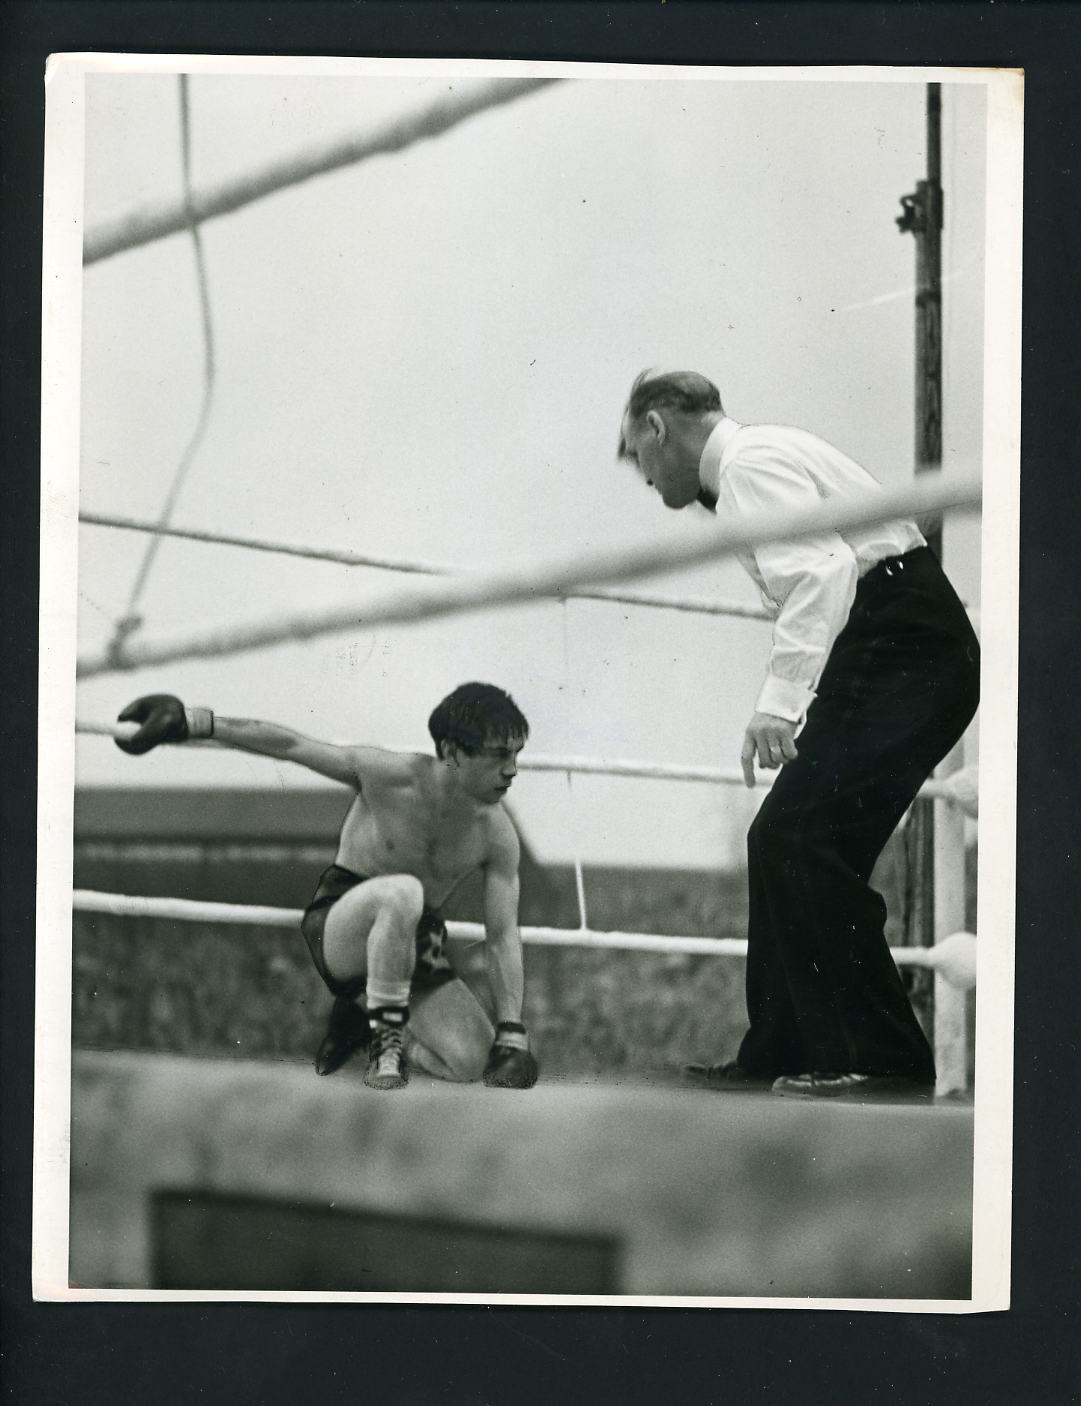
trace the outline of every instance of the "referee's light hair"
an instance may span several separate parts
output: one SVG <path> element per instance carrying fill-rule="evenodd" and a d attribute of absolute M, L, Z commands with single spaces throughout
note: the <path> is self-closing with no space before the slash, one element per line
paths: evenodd
<path fill-rule="evenodd" d="M 663 408 L 693 415 L 716 411 L 724 413 L 719 390 L 709 379 L 697 372 L 649 368 L 640 373 L 635 379 L 624 411 L 623 422 L 638 423 L 649 410 Z M 625 435 L 621 428 L 617 457 L 621 459 L 629 458 Z"/>
<path fill-rule="evenodd" d="M 437 705 L 430 716 L 428 725 L 438 757 L 443 758 L 446 744 L 452 741 L 468 755 L 476 754 L 486 743 L 526 739 L 529 733 L 528 722 L 509 694 L 495 685 L 470 681 L 457 687 Z"/>

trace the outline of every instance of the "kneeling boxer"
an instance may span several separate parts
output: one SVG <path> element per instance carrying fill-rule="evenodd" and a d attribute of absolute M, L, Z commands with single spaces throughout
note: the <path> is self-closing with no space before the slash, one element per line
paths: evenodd
<path fill-rule="evenodd" d="M 410 1064 L 443 1080 L 468 1081 L 481 1078 L 491 1087 L 530 1088 L 539 1075 L 522 1020 L 524 985 L 522 950 L 517 923 L 520 843 L 502 801 L 516 774 L 516 761 L 528 735 L 528 723 L 508 694 L 492 685 L 468 682 L 440 701 L 428 721 L 436 755 L 397 754 L 378 747 L 337 745 L 311 739 L 281 725 L 249 719 L 223 718 L 164 693 L 138 698 L 118 718 L 139 724 L 137 732 L 116 744 L 136 756 L 162 744 L 212 737 L 217 744 L 296 763 L 351 788 L 355 794 L 341 831 L 334 863 L 322 874 L 301 926 L 317 971 L 335 998 L 330 1023 L 316 1062 L 320 1073 L 332 1073 L 365 1043 L 370 1050 L 365 1084 L 378 1090 L 404 1087 Z M 480 969 L 461 963 L 461 975 L 447 958 L 441 908 L 464 879 L 479 870 L 484 878 L 485 960 Z"/>

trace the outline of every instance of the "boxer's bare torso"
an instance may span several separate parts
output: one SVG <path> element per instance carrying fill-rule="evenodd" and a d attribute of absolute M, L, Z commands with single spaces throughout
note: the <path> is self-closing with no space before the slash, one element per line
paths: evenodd
<path fill-rule="evenodd" d="M 458 767 L 422 754 L 399 755 L 372 748 L 352 748 L 357 774 L 356 795 L 343 823 L 335 863 L 367 877 L 407 872 L 422 882 L 427 906 L 438 910 L 463 880 L 486 864 L 502 843 L 506 845 L 512 824 L 500 801 L 508 784 L 498 767 L 507 761 L 504 755 L 464 758 Z M 461 775 L 465 767 L 471 770 L 466 782 Z"/>

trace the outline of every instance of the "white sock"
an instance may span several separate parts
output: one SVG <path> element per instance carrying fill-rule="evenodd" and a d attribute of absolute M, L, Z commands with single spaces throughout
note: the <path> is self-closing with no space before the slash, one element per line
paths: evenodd
<path fill-rule="evenodd" d="M 369 977 L 366 986 L 366 1000 L 369 1013 L 374 1017 L 381 1009 L 388 1008 L 407 1009 L 410 995 L 410 982 L 395 983 L 377 981 Z"/>

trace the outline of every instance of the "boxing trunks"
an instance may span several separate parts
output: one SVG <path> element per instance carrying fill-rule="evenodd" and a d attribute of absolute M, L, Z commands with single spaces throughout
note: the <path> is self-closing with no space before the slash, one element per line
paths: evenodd
<path fill-rule="evenodd" d="M 366 977 L 362 976 L 343 981 L 337 979 L 328 970 L 323 951 L 324 929 L 330 911 L 336 901 L 355 886 L 366 881 L 366 877 L 337 864 L 331 864 L 321 875 L 314 895 L 304 913 L 301 923 L 301 931 L 309 949 L 314 966 L 327 987 L 333 995 L 354 999 L 365 991 Z M 447 936 L 445 922 L 436 910 L 425 907 L 416 928 L 416 960 L 412 978 L 413 992 L 435 988 L 456 976 L 446 957 L 444 947 Z"/>

